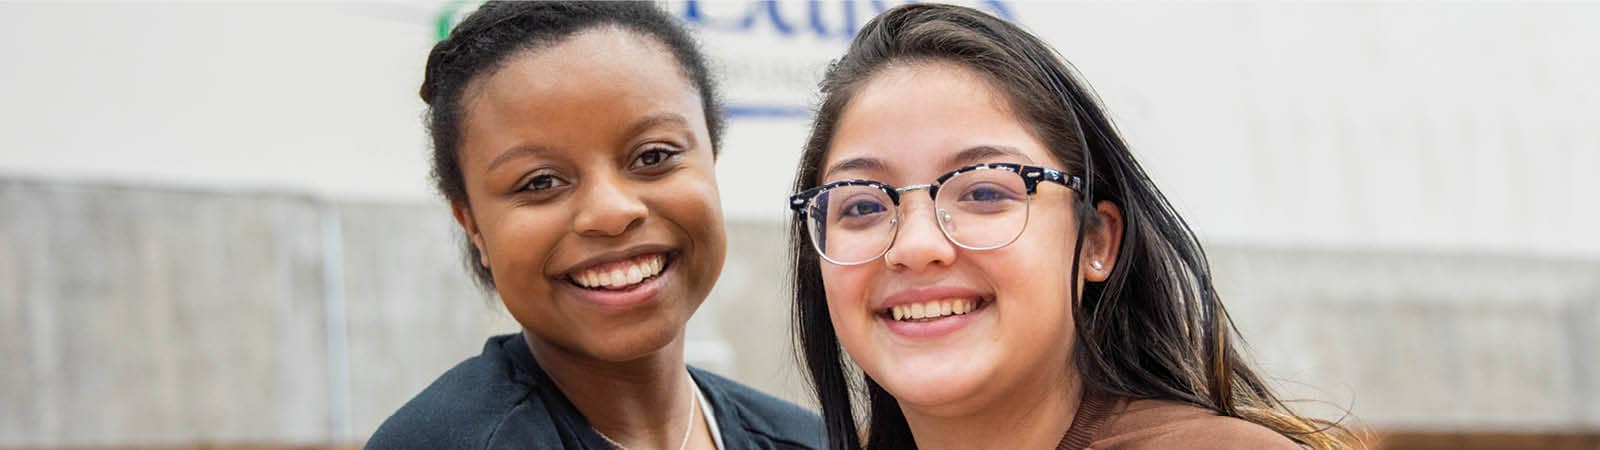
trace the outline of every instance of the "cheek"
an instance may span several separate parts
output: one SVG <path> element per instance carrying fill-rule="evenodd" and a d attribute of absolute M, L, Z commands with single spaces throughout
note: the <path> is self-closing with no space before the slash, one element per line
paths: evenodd
<path fill-rule="evenodd" d="M 518 208 L 505 210 L 488 221 L 490 226 L 480 228 L 493 271 L 498 275 L 502 269 L 512 273 L 507 275 L 521 277 L 542 273 L 542 266 L 553 246 L 565 229 L 565 223 L 562 219 L 571 215 L 565 210 L 558 208 Z"/>
<path fill-rule="evenodd" d="M 830 307 L 837 303 L 842 306 L 859 303 L 865 301 L 861 291 L 863 282 L 862 277 L 863 270 L 859 267 L 843 267 L 824 262 L 821 265 L 821 276 L 828 299 Z"/>
<path fill-rule="evenodd" d="M 559 208 L 518 208 L 505 210 L 490 222 L 491 226 L 480 228 L 488 255 L 491 270 L 499 297 L 513 317 L 523 324 L 536 323 L 538 318 L 548 316 L 535 311 L 552 305 L 539 299 L 550 297 L 553 287 L 545 274 L 548 257 L 565 231 L 567 225 L 564 218 L 570 217 L 569 211 Z"/>
<path fill-rule="evenodd" d="M 846 267 L 835 266 L 824 262 L 822 266 L 822 277 L 831 319 L 840 338 L 848 344 L 865 332 L 874 319 L 869 309 L 870 284 L 873 279 L 873 272 L 871 268 L 858 266 Z"/>
<path fill-rule="evenodd" d="M 709 190 L 699 187 L 676 184 L 663 187 L 652 194 L 656 199 L 653 203 L 660 205 L 657 209 L 662 217 L 682 227 L 684 231 L 699 236 L 713 234 L 722 235 L 721 213 L 718 199 L 714 189 Z"/>
<path fill-rule="evenodd" d="M 1029 224 L 1027 231 L 1012 245 L 983 254 L 970 254 L 975 262 L 983 266 L 984 272 L 988 273 L 999 297 L 1022 307 L 1015 319 L 1035 323 L 1024 328 L 1041 332 L 1070 326 L 1072 305 L 1070 285 L 1074 238 L 1071 223 L 1059 216 L 1042 218 Z M 1018 267 L 1026 267 L 1030 270 L 1013 270 Z"/>
<path fill-rule="evenodd" d="M 1065 206 L 1047 208 L 1043 211 L 1034 211 L 1025 231 L 1015 243 L 1000 250 L 1018 264 L 1013 267 L 1034 267 L 1039 269 L 1029 272 L 1034 274 L 1045 272 L 1066 276 L 1070 270 L 1075 249 L 1075 226 Z"/>
<path fill-rule="evenodd" d="M 671 175 L 660 185 L 647 187 L 647 192 L 654 197 L 669 218 L 686 226 L 692 225 L 700 229 L 692 228 L 687 231 L 695 232 L 703 229 L 716 232 L 720 235 L 722 228 L 722 215 L 719 189 L 716 182 L 715 174 L 710 161 L 697 159 L 688 163 L 688 166 Z"/>
<path fill-rule="evenodd" d="M 722 216 L 718 189 L 711 174 L 694 171 L 684 171 L 665 184 L 649 188 L 654 204 L 662 217 L 687 236 L 693 246 L 690 250 L 698 254 L 697 265 L 714 277 L 720 270 L 726 253 L 726 234 Z"/>

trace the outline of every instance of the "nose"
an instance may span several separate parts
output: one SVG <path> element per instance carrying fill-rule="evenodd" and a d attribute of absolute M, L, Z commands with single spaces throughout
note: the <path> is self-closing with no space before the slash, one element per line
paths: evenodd
<path fill-rule="evenodd" d="M 619 236 L 642 223 L 649 214 L 649 210 L 636 191 L 614 177 L 601 177 L 586 186 L 585 193 L 578 204 L 573 223 L 574 231 L 580 235 L 591 236 Z"/>
<path fill-rule="evenodd" d="M 901 221 L 891 246 L 884 255 L 884 261 L 891 269 L 900 270 L 920 271 L 936 266 L 948 266 L 955 261 L 957 248 L 946 238 L 936 221 L 939 213 L 932 201 L 920 195 L 906 196 L 900 207 Z"/>

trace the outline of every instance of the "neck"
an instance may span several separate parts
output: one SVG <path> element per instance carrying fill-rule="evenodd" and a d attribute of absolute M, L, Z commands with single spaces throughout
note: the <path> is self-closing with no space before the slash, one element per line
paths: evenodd
<path fill-rule="evenodd" d="M 690 423 L 689 413 L 693 400 L 689 378 L 683 358 L 683 337 L 681 333 L 669 344 L 640 358 L 617 362 L 599 360 L 546 343 L 525 331 L 523 335 L 537 361 L 560 390 L 598 432 L 630 448 L 678 448 Z"/>
<path fill-rule="evenodd" d="M 1067 432 L 1076 414 L 1083 391 L 1082 384 L 1075 371 L 1069 370 L 1058 372 L 1046 370 L 1021 383 L 962 414 L 932 414 L 902 403 L 902 408 L 918 449 L 1012 448 L 1039 449 L 1054 449 Z"/>

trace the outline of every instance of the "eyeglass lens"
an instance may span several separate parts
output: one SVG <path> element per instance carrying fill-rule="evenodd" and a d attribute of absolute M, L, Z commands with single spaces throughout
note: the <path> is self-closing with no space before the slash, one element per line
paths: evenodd
<path fill-rule="evenodd" d="M 934 217 L 946 237 L 959 246 L 977 251 L 1007 246 L 1020 235 L 1028 219 L 1029 199 L 1024 181 L 1017 173 L 1005 170 L 975 170 L 956 175 L 942 183 L 934 200 Z M 830 261 L 840 264 L 858 264 L 881 256 L 894 241 L 900 215 L 896 205 L 884 190 L 873 186 L 840 186 L 820 193 L 812 199 L 806 215 L 808 231 L 817 250 Z"/>

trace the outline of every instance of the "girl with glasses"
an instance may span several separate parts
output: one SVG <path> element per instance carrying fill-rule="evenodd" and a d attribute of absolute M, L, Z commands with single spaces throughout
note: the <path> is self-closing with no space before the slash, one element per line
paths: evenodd
<path fill-rule="evenodd" d="M 1300 417 L 1287 410 L 1241 355 L 1197 239 L 1137 163 L 1089 91 L 1047 45 L 1014 25 L 965 7 L 909 4 L 889 10 L 867 24 L 822 81 L 823 99 L 796 178 L 791 235 L 796 312 L 803 354 L 833 449 L 972 448 L 1044 449 L 1245 448 L 1341 448 L 1329 424 Z"/>
<path fill-rule="evenodd" d="M 725 238 L 714 167 L 722 121 L 713 85 L 697 45 L 670 15 L 648 2 L 489 2 L 468 17 L 429 53 L 421 94 L 434 147 L 434 176 L 464 234 L 466 261 L 483 285 L 494 290 L 523 331 L 489 339 L 481 354 L 451 369 L 387 420 L 369 442 L 368 448 L 465 449 L 819 449 L 823 432 L 815 414 L 684 363 L 685 324 L 711 291 L 725 260 Z"/>

